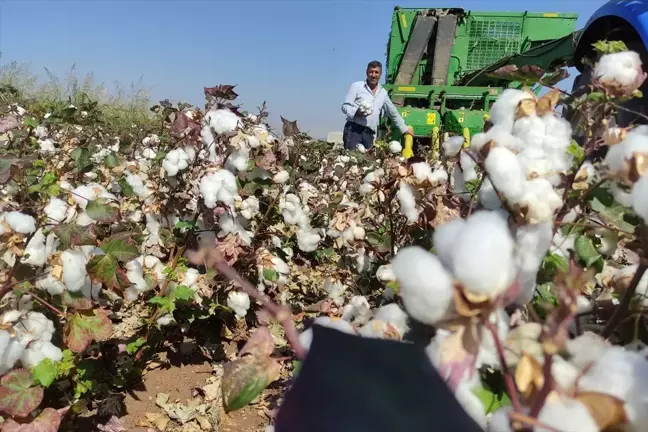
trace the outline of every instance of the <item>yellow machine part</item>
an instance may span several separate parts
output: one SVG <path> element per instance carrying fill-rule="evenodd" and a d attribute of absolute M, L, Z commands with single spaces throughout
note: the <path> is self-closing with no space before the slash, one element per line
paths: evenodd
<path fill-rule="evenodd" d="M 404 137 L 404 147 L 402 152 L 402 156 L 406 159 L 408 159 L 413 156 L 413 136 L 409 134 L 405 134 Z"/>
<path fill-rule="evenodd" d="M 470 130 L 467 128 L 463 128 L 464 146 L 464 148 L 466 148 L 470 147 Z"/>

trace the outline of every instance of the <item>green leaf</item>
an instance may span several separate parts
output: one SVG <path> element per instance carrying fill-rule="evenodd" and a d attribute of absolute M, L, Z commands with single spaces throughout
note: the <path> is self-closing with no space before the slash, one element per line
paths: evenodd
<path fill-rule="evenodd" d="M 16 369 L 3 376 L 0 382 L 0 410 L 17 417 L 26 417 L 35 409 L 39 406 L 43 398 L 43 387 L 32 387 L 34 381 L 31 373 L 25 369 Z"/>
<path fill-rule="evenodd" d="M 108 289 L 113 289 L 120 291 L 129 287 L 130 283 L 124 271 L 120 268 L 119 263 L 115 257 L 107 254 L 93 257 L 87 265 L 86 267 L 88 273 L 95 282 L 99 281 L 105 284 Z"/>
<path fill-rule="evenodd" d="M 118 162 L 118 161 L 117 157 L 115 153 L 111 153 L 106 157 L 105 162 L 104 160 L 106 166 L 109 168 L 113 168 L 117 166 Z"/>
<path fill-rule="evenodd" d="M 375 232 L 371 232 L 367 234 L 367 241 L 375 248 L 377 252 L 381 253 L 385 253 L 391 251 L 391 240 L 389 234 L 385 233 L 386 234 L 379 234 Z"/>
<path fill-rule="evenodd" d="M 575 247 L 575 251 L 578 256 L 582 261 L 586 267 L 589 267 L 601 257 L 597 251 L 593 243 L 592 239 L 584 235 L 580 235 L 576 240 L 574 245 Z"/>
<path fill-rule="evenodd" d="M 465 183 L 465 190 L 471 195 L 473 195 L 476 191 L 477 193 L 477 188 L 479 185 L 481 181 L 480 179 L 473 179 L 466 182 Z"/>
<path fill-rule="evenodd" d="M 191 222 L 187 221 L 178 221 L 174 226 L 174 228 L 180 230 L 191 229 L 195 227 L 195 224 Z"/>
<path fill-rule="evenodd" d="M 578 144 L 575 140 L 572 140 L 567 150 L 567 153 L 573 157 L 576 164 L 580 166 L 580 165 L 583 161 L 585 157 L 585 151 L 583 147 Z"/>
<path fill-rule="evenodd" d="M 82 171 L 91 166 L 92 164 L 90 158 L 91 154 L 87 148 L 77 147 L 70 154 L 71 159 L 73 160 L 76 167 L 78 171 Z"/>
<path fill-rule="evenodd" d="M 58 372 L 57 368 L 54 362 L 49 359 L 43 359 L 39 364 L 35 366 L 32 370 L 33 377 L 35 382 L 41 385 L 46 388 L 50 386 L 54 381 L 57 378 Z"/>
<path fill-rule="evenodd" d="M 84 351 L 92 341 L 100 342 L 110 338 L 112 334 L 112 323 L 109 317 L 110 311 L 99 309 L 95 309 L 92 311 L 75 313 L 68 317 L 67 323 L 65 326 L 65 342 L 72 352 L 79 353 Z"/>
<path fill-rule="evenodd" d="M 130 185 L 125 178 L 121 178 L 118 183 L 121 189 L 121 191 L 122 195 L 127 196 L 135 196 L 135 193 L 133 189 Z"/>
<path fill-rule="evenodd" d="M 137 352 L 146 342 L 145 338 L 140 337 L 136 340 L 126 345 L 126 350 L 129 354 L 133 354 Z"/>
<path fill-rule="evenodd" d="M 625 220 L 625 216 L 629 211 L 629 209 L 615 201 L 614 197 L 604 188 L 597 188 L 591 195 L 590 204 L 591 208 L 602 216 L 605 221 L 622 231 L 631 234 L 635 232 L 635 226 Z"/>
<path fill-rule="evenodd" d="M 97 238 L 95 230 L 95 226 L 91 224 L 87 226 L 81 226 L 75 223 L 60 223 L 52 230 L 56 235 L 60 242 L 60 249 L 65 250 L 75 246 L 97 245 Z"/>
<path fill-rule="evenodd" d="M 265 280 L 273 282 L 278 280 L 279 278 L 279 274 L 276 270 L 272 269 L 264 269 L 263 272 L 263 276 Z"/>
<path fill-rule="evenodd" d="M 175 305 L 174 301 L 170 298 L 166 296 L 155 296 L 148 300 L 148 303 L 152 304 L 157 306 L 164 311 L 171 313 L 175 309 Z"/>
<path fill-rule="evenodd" d="M 88 215 L 93 219 L 100 222 L 109 223 L 118 221 L 120 216 L 119 209 L 108 204 L 107 201 L 102 198 L 98 198 L 88 202 L 86 207 L 86 211 Z"/>
<path fill-rule="evenodd" d="M 622 41 L 614 41 L 600 40 L 592 44 L 596 51 L 602 55 L 628 51 L 626 44 Z"/>
<path fill-rule="evenodd" d="M 605 98 L 605 93 L 603 92 L 595 91 L 597 92 L 592 92 L 587 95 L 587 100 L 594 102 L 600 102 L 604 100 Z"/>
<path fill-rule="evenodd" d="M 28 117 L 30 118 L 25 118 L 23 121 L 23 125 L 33 129 L 39 126 L 37 125 L 39 124 L 37 119 L 32 117 Z"/>
<path fill-rule="evenodd" d="M 101 244 L 100 248 L 108 255 L 115 258 L 118 261 L 124 263 L 132 260 L 139 256 L 139 251 L 137 246 L 131 239 L 118 238 L 113 239 L 109 239 Z"/>
<path fill-rule="evenodd" d="M 36 155 L 32 155 L 21 158 L 16 157 L 10 154 L 3 153 L 5 154 L 0 154 L 0 184 L 6 184 L 17 174 L 23 172 L 30 167 L 35 166 L 38 161 Z"/>
<path fill-rule="evenodd" d="M 194 292 L 188 287 L 184 285 L 177 285 L 173 292 L 174 299 L 182 300 L 183 301 L 187 301 L 191 300 L 194 296 Z"/>
<path fill-rule="evenodd" d="M 488 389 L 484 388 L 482 385 L 472 390 L 475 395 L 479 398 L 483 405 L 485 410 L 486 414 L 491 413 L 503 407 L 510 405 L 511 401 L 507 394 L 503 393 L 497 394 Z"/>
<path fill-rule="evenodd" d="M 56 363 L 57 373 L 59 377 L 67 376 L 72 370 L 75 366 L 75 355 L 70 349 L 65 349 L 63 352 L 63 357 L 60 361 Z"/>
<path fill-rule="evenodd" d="M 569 264 L 568 260 L 564 257 L 560 255 L 549 252 L 545 255 L 542 263 L 541 268 L 540 274 L 538 275 L 539 283 L 542 283 L 546 281 L 551 281 L 558 272 L 567 272 L 569 269 Z"/>

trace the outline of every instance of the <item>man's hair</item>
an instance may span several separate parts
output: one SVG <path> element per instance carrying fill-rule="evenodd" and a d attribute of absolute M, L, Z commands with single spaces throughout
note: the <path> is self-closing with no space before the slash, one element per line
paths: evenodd
<path fill-rule="evenodd" d="M 382 66 L 381 62 L 380 62 L 376 60 L 369 62 L 367 66 L 367 70 L 370 69 L 374 68 L 378 68 L 382 70 Z"/>

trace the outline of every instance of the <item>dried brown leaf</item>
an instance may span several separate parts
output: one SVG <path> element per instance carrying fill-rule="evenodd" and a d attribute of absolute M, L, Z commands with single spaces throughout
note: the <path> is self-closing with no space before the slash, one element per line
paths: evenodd
<path fill-rule="evenodd" d="M 554 111 L 555 108 L 560 99 L 560 91 L 557 89 L 553 89 L 538 99 L 536 106 L 536 115 L 540 116 Z"/>
<path fill-rule="evenodd" d="M 586 392 L 577 394 L 576 399 L 586 406 L 590 414 L 601 430 L 607 430 L 612 427 L 619 426 L 627 422 L 623 401 L 609 395 L 595 392 Z"/>

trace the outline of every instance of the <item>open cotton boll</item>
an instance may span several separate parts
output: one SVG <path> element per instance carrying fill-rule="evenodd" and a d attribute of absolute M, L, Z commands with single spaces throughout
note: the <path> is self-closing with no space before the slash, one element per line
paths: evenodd
<path fill-rule="evenodd" d="M 47 239 L 44 235 L 42 229 L 39 228 L 31 239 L 25 249 L 25 255 L 22 259 L 22 263 L 40 267 L 46 264 L 47 258 L 55 252 L 59 242 L 54 233 L 48 234 Z"/>
<path fill-rule="evenodd" d="M 365 323 L 371 318 L 372 314 L 371 308 L 366 298 L 362 296 L 354 296 L 349 302 L 343 309 L 343 313 L 341 319 L 350 322 L 355 321 L 361 324 Z"/>
<path fill-rule="evenodd" d="M 454 250 L 454 244 L 460 232 L 464 229 L 466 223 L 465 219 L 457 218 L 442 224 L 435 229 L 433 236 L 433 246 L 438 257 L 441 262 L 447 269 L 451 269 Z"/>
<path fill-rule="evenodd" d="M 66 288 L 65 284 L 53 276 L 50 268 L 45 276 L 39 279 L 35 283 L 36 287 L 43 290 L 47 291 L 51 295 L 59 295 L 63 293 Z"/>
<path fill-rule="evenodd" d="M 248 167 L 250 151 L 247 147 L 243 146 L 231 154 L 227 159 L 225 166 L 226 169 L 235 173 L 241 171 L 247 171 Z"/>
<path fill-rule="evenodd" d="M 593 77 L 598 80 L 601 84 L 614 86 L 631 87 L 638 88 L 641 83 L 636 84 L 641 78 L 643 74 L 641 66 L 642 64 L 639 54 L 633 51 L 622 52 L 607 54 L 601 57 L 594 70 Z"/>
<path fill-rule="evenodd" d="M 56 153 L 57 153 L 57 149 L 53 140 L 49 138 L 46 138 L 42 139 L 38 139 L 39 149 L 41 153 L 51 154 Z"/>
<path fill-rule="evenodd" d="M 471 215 L 455 240 L 453 247 L 452 260 L 452 269 L 456 278 L 466 290 L 475 295 L 493 298 L 505 292 L 510 286 L 514 279 L 516 274 L 513 257 L 514 243 L 505 220 L 498 212 L 479 210 Z M 479 239 L 478 243 L 474 239 Z"/>
<path fill-rule="evenodd" d="M 419 216 L 419 212 L 416 206 L 416 201 L 411 188 L 404 180 L 400 180 L 399 189 L 397 195 L 400 205 L 400 209 L 403 214 L 407 219 L 408 223 L 414 223 L 418 221 Z"/>
<path fill-rule="evenodd" d="M 31 216 L 25 214 L 18 211 L 12 211 L 0 214 L 0 221 L 4 221 L 10 228 L 14 232 L 22 234 L 30 234 L 36 230 L 36 223 L 35 219 Z"/>
<path fill-rule="evenodd" d="M 383 282 L 388 282 L 395 281 L 396 277 L 393 271 L 391 264 L 387 264 L 381 266 L 377 269 L 376 274 L 377 279 Z"/>
<path fill-rule="evenodd" d="M 570 123 L 564 117 L 558 117 L 552 113 L 547 113 L 541 117 L 541 118 L 545 125 L 545 147 L 547 144 L 547 139 L 557 143 L 563 143 L 565 149 L 567 148 L 571 142 L 572 134 L 572 128 Z"/>
<path fill-rule="evenodd" d="M 382 306 L 376 310 L 375 319 L 389 324 L 397 330 L 402 338 L 409 331 L 408 320 L 408 315 L 395 303 L 390 303 L 390 304 Z"/>
<path fill-rule="evenodd" d="M 479 327 L 479 344 L 477 356 L 475 363 L 476 369 L 486 365 L 500 370 L 501 366 L 497 350 L 497 346 L 492 333 L 486 326 Z M 509 332 L 509 325 L 510 319 L 507 313 L 501 308 L 490 314 L 488 318 L 489 322 L 495 327 L 499 340 L 506 340 Z"/>
<path fill-rule="evenodd" d="M 328 294 L 328 298 L 332 300 L 334 304 L 338 306 L 338 307 L 343 305 L 345 300 L 344 294 L 347 290 L 347 286 L 338 281 L 329 284 L 325 288 Z"/>
<path fill-rule="evenodd" d="M 250 299 L 247 293 L 238 291 L 230 291 L 227 298 L 227 306 L 234 310 L 235 314 L 239 317 L 245 317 L 250 307 Z"/>
<path fill-rule="evenodd" d="M 520 102 L 526 99 L 534 100 L 534 96 L 525 91 L 509 88 L 510 89 L 505 89 L 493 104 L 490 110 L 490 120 L 493 125 L 502 127 L 510 132 L 512 130 L 515 119 L 516 110 Z"/>
<path fill-rule="evenodd" d="M 228 109 L 216 109 L 208 112 L 205 117 L 206 121 L 217 134 L 228 134 L 234 131 L 242 124 L 240 118 L 234 113 Z"/>
<path fill-rule="evenodd" d="M 17 361 L 19 360 L 27 346 L 28 342 L 20 338 L 14 338 L 5 330 L 0 330 L 0 375 L 4 374 L 13 368 Z"/>
<path fill-rule="evenodd" d="M 442 145 L 445 156 L 450 157 L 455 157 L 459 152 L 462 148 L 465 142 L 464 136 L 456 135 L 448 138 Z"/>
<path fill-rule="evenodd" d="M 18 310 L 11 310 L 4 313 L 3 313 L 0 319 L 0 324 L 5 325 L 13 323 L 17 321 L 21 318 L 22 314 L 22 311 Z"/>
<path fill-rule="evenodd" d="M 50 320 L 43 314 L 39 312 L 29 312 L 26 318 L 21 321 L 21 326 L 17 327 L 20 329 L 20 338 L 29 341 L 49 341 L 52 339 L 55 329 L 53 322 Z"/>
<path fill-rule="evenodd" d="M 618 173 L 623 170 L 625 161 L 631 159 L 634 153 L 639 153 L 648 154 L 648 136 L 637 133 L 628 133 L 626 139 L 619 144 L 611 146 L 608 151 L 604 160 L 604 162 L 609 168 L 612 173 Z"/>
<path fill-rule="evenodd" d="M 549 181 L 543 178 L 536 178 L 526 182 L 523 195 L 517 203 L 521 206 L 527 208 L 526 218 L 529 223 L 538 223 L 553 220 L 553 216 L 555 211 L 562 207 L 563 204 L 562 199 L 557 193 Z"/>
<path fill-rule="evenodd" d="M 485 161 L 485 168 L 493 185 L 500 194 L 508 201 L 512 203 L 517 203 L 522 197 L 525 191 L 525 183 L 526 177 L 516 156 L 513 152 L 505 148 L 496 147 L 491 149 Z"/>
<path fill-rule="evenodd" d="M 478 176 L 476 169 L 476 164 L 472 157 L 466 152 L 461 152 L 459 158 L 459 163 L 461 168 L 463 180 L 465 182 L 476 180 Z"/>
<path fill-rule="evenodd" d="M 453 297 L 453 282 L 449 273 L 445 270 L 437 257 L 419 246 L 409 246 L 400 250 L 392 261 L 392 267 L 397 280 L 400 286 L 400 295 L 407 311 L 413 318 L 425 324 L 433 325 L 442 319 L 450 307 Z"/>
<path fill-rule="evenodd" d="M 283 184 L 287 182 L 289 178 L 289 174 L 286 170 L 282 170 L 275 174 L 272 179 L 274 183 Z"/>
<path fill-rule="evenodd" d="M 30 344 L 23 352 L 20 359 L 23 366 L 29 369 L 32 369 L 42 361 L 48 359 L 54 362 L 58 362 L 63 358 L 63 354 L 60 348 L 59 348 L 48 341 L 35 341 Z"/>
<path fill-rule="evenodd" d="M 260 210 L 260 202 L 255 196 L 251 196 L 242 201 L 240 209 L 240 212 L 243 217 L 249 220 L 258 214 Z"/>
<path fill-rule="evenodd" d="M 170 151 L 166 154 L 164 159 L 162 163 L 162 167 L 163 167 L 168 176 L 173 177 L 179 172 L 188 168 L 189 156 L 183 149 L 175 149 Z"/>
<path fill-rule="evenodd" d="M 640 216 L 644 221 L 646 223 L 648 223 L 648 174 L 645 174 L 633 185 L 631 193 L 632 207 L 636 214 Z"/>
<path fill-rule="evenodd" d="M 630 424 L 636 426 L 643 425 L 635 430 L 644 430 L 648 420 L 648 399 L 645 394 L 645 389 L 648 384 L 648 362 L 644 356 L 639 353 L 616 346 L 608 349 L 592 365 L 578 381 L 578 389 L 582 392 L 598 392 L 612 396 L 624 402 L 624 408 Z"/>
<path fill-rule="evenodd" d="M 222 202 L 232 208 L 234 204 L 234 196 L 238 194 L 238 189 L 234 175 L 229 170 L 220 170 L 214 173 L 209 173 L 201 178 L 199 189 L 206 206 L 211 209 L 215 207 L 217 202 Z"/>
<path fill-rule="evenodd" d="M 521 305 L 528 303 L 532 298 L 535 292 L 537 275 L 545 256 L 551 245 L 553 234 L 553 225 L 550 220 L 548 222 L 521 226 L 517 229 L 516 236 L 515 260 L 519 274 L 521 290 L 516 302 Z"/>
<path fill-rule="evenodd" d="M 86 269 L 86 259 L 83 252 L 75 250 L 69 249 L 61 253 L 60 255 L 63 268 L 63 272 L 62 281 L 65 285 L 68 291 L 72 292 L 76 292 L 80 291 L 85 282 L 85 278 L 87 274 Z"/>
<path fill-rule="evenodd" d="M 56 224 L 60 223 L 64 221 L 69 207 L 66 202 L 56 197 L 52 197 L 44 208 L 44 212 L 48 219 L 47 218 L 46 224 Z"/>
<path fill-rule="evenodd" d="M 584 404 L 577 400 L 565 397 L 558 399 L 547 400 L 540 411 L 538 418 L 538 422 L 553 429 L 539 426 L 535 426 L 533 432 L 552 432 L 556 430 L 563 432 L 598 432 L 600 430 Z"/>
<path fill-rule="evenodd" d="M 227 213 L 224 213 L 219 216 L 219 225 L 221 229 L 218 234 L 218 237 L 224 237 L 230 234 L 238 235 L 244 245 L 249 246 L 251 243 L 253 233 L 246 230 L 242 223 L 248 223 L 243 217 L 234 217 Z"/>
<path fill-rule="evenodd" d="M 483 181 L 478 193 L 479 202 L 481 203 L 483 207 L 489 210 L 494 210 L 502 208 L 502 203 L 498 195 L 489 178 L 485 178 Z"/>
<path fill-rule="evenodd" d="M 418 182 L 422 182 L 432 176 L 432 170 L 430 166 L 427 162 L 419 162 L 411 165 L 412 170 L 414 175 Z"/>
<path fill-rule="evenodd" d="M 529 116 L 520 118 L 521 119 L 516 120 L 513 126 L 513 135 L 521 139 L 527 147 L 528 146 L 542 148 L 545 138 L 545 124 L 541 118 L 534 114 Z"/>
<path fill-rule="evenodd" d="M 393 154 L 397 154 L 401 152 L 402 150 L 402 146 L 400 142 L 398 141 L 391 141 L 389 144 L 389 151 Z"/>
<path fill-rule="evenodd" d="M 567 339 L 565 345 L 566 350 L 570 357 L 569 358 L 570 363 L 582 370 L 589 367 L 600 358 L 613 345 L 597 334 L 590 332 L 586 332 L 572 339 Z"/>
<path fill-rule="evenodd" d="M 634 199 L 633 201 L 631 190 L 628 192 L 617 183 L 612 183 L 608 189 L 616 201 L 623 206 L 632 208 Z"/>
<path fill-rule="evenodd" d="M 498 409 L 491 414 L 486 430 L 486 432 L 513 432 L 513 429 L 511 427 L 509 413 L 513 411 L 513 407 L 509 405 Z"/>
<path fill-rule="evenodd" d="M 455 392 L 455 397 L 468 415 L 483 429 L 486 427 L 486 414 L 484 405 L 479 398 L 468 385 L 462 383 L 457 388 Z"/>
<path fill-rule="evenodd" d="M 298 244 L 299 249 L 305 252 L 312 252 L 316 250 L 321 239 L 320 235 L 316 231 L 312 229 L 304 228 L 300 227 L 296 233 Z"/>

